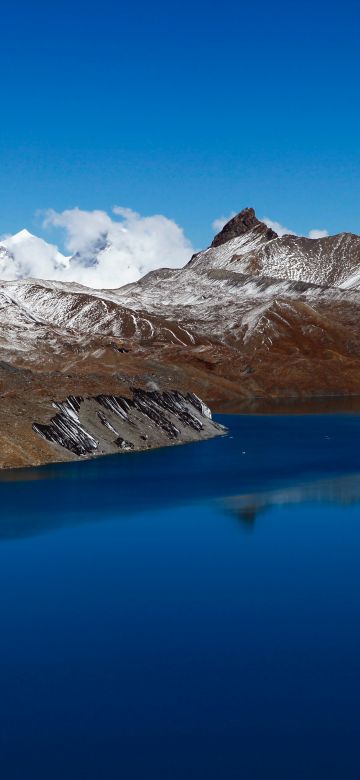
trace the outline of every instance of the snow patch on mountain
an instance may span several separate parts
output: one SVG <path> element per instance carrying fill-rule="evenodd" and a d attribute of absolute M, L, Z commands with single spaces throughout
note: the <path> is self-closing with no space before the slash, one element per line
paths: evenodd
<path fill-rule="evenodd" d="M 60 276 L 65 274 L 70 264 L 70 259 L 59 252 L 58 248 L 33 235 L 28 230 L 22 230 L 16 234 L 2 240 L 0 248 L 0 277 L 5 280 L 33 277 L 44 278 L 51 271 Z"/>

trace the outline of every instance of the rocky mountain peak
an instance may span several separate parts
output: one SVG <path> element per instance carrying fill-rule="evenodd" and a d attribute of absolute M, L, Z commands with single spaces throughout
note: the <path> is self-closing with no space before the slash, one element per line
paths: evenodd
<path fill-rule="evenodd" d="M 33 236 L 0 246 L 0 432 L 0 468 L 29 465 L 149 447 L 207 437 L 216 431 L 205 428 L 201 403 L 191 393 L 213 404 L 218 411 L 237 409 L 247 400 L 264 399 L 271 404 L 275 398 L 356 395 L 360 385 L 360 236 L 344 234 L 319 238 L 277 235 L 249 207 L 228 221 L 214 241 L 212 248 L 196 254 L 184 269 L 172 268 L 154 270 L 138 281 L 117 289 L 97 290 L 70 282 L 75 264 L 96 265 L 99 257 L 116 251 L 106 231 L 72 258 L 62 257 L 55 247 Z M 41 281 L 45 269 L 58 265 L 65 270 L 64 281 Z M 37 278 L 26 279 L 35 266 Z"/>
<path fill-rule="evenodd" d="M 276 233 L 264 223 L 259 220 L 256 216 L 255 210 L 252 208 L 245 208 L 235 216 L 228 221 L 219 233 L 215 236 L 211 246 L 216 247 L 246 233 L 255 229 L 259 232 L 263 233 L 265 239 L 270 240 L 278 237 Z"/>

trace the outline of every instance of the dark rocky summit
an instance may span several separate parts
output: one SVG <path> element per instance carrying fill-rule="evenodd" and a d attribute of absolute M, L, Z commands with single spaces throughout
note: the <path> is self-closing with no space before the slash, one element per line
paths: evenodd
<path fill-rule="evenodd" d="M 229 220 L 218 234 L 214 238 L 211 246 L 216 247 L 242 235 L 254 230 L 258 233 L 263 235 L 266 240 L 270 240 L 278 237 L 275 231 L 257 219 L 254 208 L 246 208 Z"/>

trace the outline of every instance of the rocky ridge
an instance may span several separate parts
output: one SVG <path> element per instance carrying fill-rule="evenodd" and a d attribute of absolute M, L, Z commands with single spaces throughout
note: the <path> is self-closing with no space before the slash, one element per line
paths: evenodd
<path fill-rule="evenodd" d="M 203 438 L 208 438 L 224 431 L 223 427 L 212 420 L 210 409 L 195 395 L 190 393 L 145 391 L 135 388 L 131 398 L 111 395 L 100 395 L 93 397 L 69 396 L 64 402 L 54 402 L 53 405 L 57 412 L 47 423 L 33 423 L 32 428 L 41 438 L 65 449 L 76 456 L 102 455 L 120 451 L 144 450 L 173 443 L 182 443 Z"/>
<path fill-rule="evenodd" d="M 253 398 L 280 398 L 359 394 L 360 379 L 360 237 L 349 233 L 314 240 L 291 235 L 279 237 L 257 218 L 253 209 L 244 209 L 222 229 L 209 248 L 196 254 L 183 269 L 159 269 L 148 274 L 139 281 L 116 290 L 93 290 L 74 284 L 29 279 L 0 282 L 0 419 L 2 435 L 0 465 L 24 465 L 69 457 L 69 450 L 40 435 L 41 429 L 32 425 L 48 425 L 53 403 L 65 403 L 69 396 L 85 398 L 82 412 L 100 396 L 133 399 L 133 388 L 147 392 L 196 394 L 215 409 L 230 408 Z"/>

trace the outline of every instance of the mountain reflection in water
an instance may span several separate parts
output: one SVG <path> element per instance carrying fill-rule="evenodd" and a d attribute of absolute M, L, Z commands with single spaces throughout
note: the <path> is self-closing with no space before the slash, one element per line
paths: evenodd
<path fill-rule="evenodd" d="M 345 506 L 356 505 L 360 503 L 360 472 L 342 477 L 321 480 L 297 485 L 271 491 L 252 493 L 228 497 L 221 500 L 221 504 L 234 515 L 245 528 L 253 529 L 258 516 L 271 507 L 278 506 L 285 506 L 290 504 L 315 503 L 333 503 Z"/>
<path fill-rule="evenodd" d="M 203 502 L 215 501 L 238 518 L 244 527 L 251 528 L 260 512 L 271 506 L 309 502 L 331 502 L 353 504 L 360 502 L 360 459 L 359 450 L 360 414 L 257 415 L 222 415 L 217 418 L 229 428 L 229 434 L 221 438 L 195 444 L 143 453 L 134 453 L 81 462 L 55 465 L 34 469 L 3 472 L 0 479 L 1 516 L 0 521 L 0 541 L 50 532 L 63 527 L 124 517 L 140 512 Z"/>

